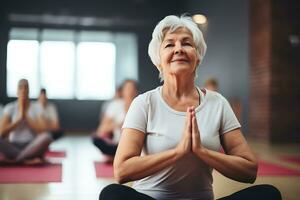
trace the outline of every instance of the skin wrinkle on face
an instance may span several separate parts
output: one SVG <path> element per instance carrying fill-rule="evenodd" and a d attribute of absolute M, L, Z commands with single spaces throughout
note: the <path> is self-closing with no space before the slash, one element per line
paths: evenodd
<path fill-rule="evenodd" d="M 185 28 L 179 28 L 172 32 L 168 30 L 165 31 L 164 37 L 161 44 L 160 49 L 161 64 L 159 66 L 159 71 L 170 72 L 171 74 L 175 74 L 179 71 L 183 71 L 187 72 L 187 69 L 193 68 L 192 73 L 196 74 L 195 73 L 196 68 L 199 63 L 199 58 L 191 32 Z"/>

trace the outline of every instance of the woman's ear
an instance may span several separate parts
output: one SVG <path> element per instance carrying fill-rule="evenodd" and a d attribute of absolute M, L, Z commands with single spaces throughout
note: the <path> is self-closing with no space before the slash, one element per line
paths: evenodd
<path fill-rule="evenodd" d="M 197 59 L 197 67 L 200 63 L 200 59 Z"/>

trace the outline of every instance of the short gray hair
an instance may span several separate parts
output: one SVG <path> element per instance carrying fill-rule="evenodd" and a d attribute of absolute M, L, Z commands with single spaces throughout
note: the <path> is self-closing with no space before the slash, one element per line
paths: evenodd
<path fill-rule="evenodd" d="M 28 80 L 26 79 L 20 79 L 18 82 L 18 87 L 25 85 L 29 86 Z"/>
<path fill-rule="evenodd" d="M 207 47 L 203 37 L 203 35 L 201 31 L 198 27 L 196 23 L 192 20 L 192 18 L 185 15 L 180 16 L 180 17 L 174 15 L 171 15 L 167 16 L 158 23 L 155 28 L 152 34 L 152 38 L 149 44 L 148 49 L 148 54 L 150 57 L 153 64 L 157 67 L 159 66 L 160 62 L 160 56 L 159 52 L 161 44 L 165 35 L 165 30 L 169 29 L 169 31 L 173 32 L 180 28 L 184 28 L 188 29 L 191 33 L 196 46 L 197 54 L 198 57 L 200 61 L 199 64 L 201 63 L 203 59 L 206 52 Z M 160 76 L 161 80 L 163 78 L 161 73 Z"/>

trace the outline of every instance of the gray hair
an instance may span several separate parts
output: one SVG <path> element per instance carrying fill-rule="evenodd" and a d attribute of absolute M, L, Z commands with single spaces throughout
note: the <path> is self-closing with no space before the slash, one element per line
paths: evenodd
<path fill-rule="evenodd" d="M 179 17 L 174 15 L 170 15 L 168 16 L 167 16 L 158 23 L 155 28 L 152 34 L 152 38 L 149 44 L 148 49 L 148 54 L 153 64 L 158 68 L 160 72 L 159 78 L 163 81 L 163 77 L 162 70 L 158 67 L 160 63 L 160 47 L 162 42 L 165 35 L 165 30 L 167 30 L 168 29 L 171 33 L 175 31 L 180 28 L 184 28 L 188 29 L 191 33 L 196 46 L 197 54 L 198 57 L 200 61 L 199 64 L 201 63 L 203 59 L 206 52 L 207 47 L 203 37 L 203 35 L 201 31 L 198 27 L 196 23 L 191 19 L 193 18 L 183 15 Z"/>
<path fill-rule="evenodd" d="M 20 79 L 18 82 L 18 87 L 25 85 L 27 85 L 28 87 L 29 84 L 27 79 Z"/>

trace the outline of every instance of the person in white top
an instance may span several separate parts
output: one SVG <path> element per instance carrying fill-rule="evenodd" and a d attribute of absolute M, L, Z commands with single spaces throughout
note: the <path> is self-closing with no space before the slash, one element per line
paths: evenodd
<path fill-rule="evenodd" d="M 207 48 L 200 30 L 190 17 L 184 16 L 167 16 L 155 27 L 149 47 L 148 52 L 153 63 L 158 69 L 164 85 L 138 96 L 132 103 L 127 113 L 122 129 L 122 133 L 114 162 L 114 175 L 117 182 L 124 183 L 131 181 L 135 181 L 132 188 L 124 185 L 114 184 L 105 187 L 100 194 L 99 199 L 156 199 L 160 200 L 187 199 L 201 199 L 210 200 L 214 199 L 212 184 L 212 169 L 216 170 L 225 176 L 240 182 L 253 183 L 257 175 L 257 161 L 241 132 L 240 125 L 226 99 L 221 95 L 215 92 L 197 88 L 194 82 L 197 67 L 203 59 Z M 280 194 L 275 187 L 267 185 L 251 187 L 225 198 L 228 199 L 265 199 L 279 199 Z M 219 152 L 221 145 L 226 153 Z"/>
<path fill-rule="evenodd" d="M 3 106 L 4 105 L 0 104 L 0 119 L 2 117 L 3 113 Z"/>
<path fill-rule="evenodd" d="M 29 87 L 27 79 L 21 79 L 18 83 L 18 97 L 17 101 L 10 103 L 5 106 L 3 116 L 0 123 L 0 152 L 5 155 L 5 160 L 2 161 L 2 164 L 13 164 L 34 163 L 38 162 L 39 163 L 43 162 L 43 155 L 52 141 L 51 135 L 45 133 L 44 123 L 40 108 L 34 103 L 29 100 Z"/>
<path fill-rule="evenodd" d="M 137 83 L 133 80 L 128 79 L 123 82 L 121 92 L 121 98 L 114 99 L 112 102 L 110 102 L 105 111 L 105 113 L 101 121 L 94 137 L 93 138 L 93 143 L 103 154 L 107 156 L 107 161 L 112 161 L 115 154 L 120 137 L 121 132 L 121 128 L 126 114 L 129 107 L 132 101 L 137 95 Z"/>
<path fill-rule="evenodd" d="M 47 92 L 45 88 L 43 88 L 40 90 L 40 94 L 38 98 L 37 105 L 40 108 L 41 112 L 40 114 L 44 119 L 45 124 L 43 124 L 44 128 L 48 134 L 50 134 L 53 139 L 56 140 L 64 135 L 60 127 L 59 117 L 58 114 L 57 109 L 54 103 L 49 102 L 47 96 Z"/>

